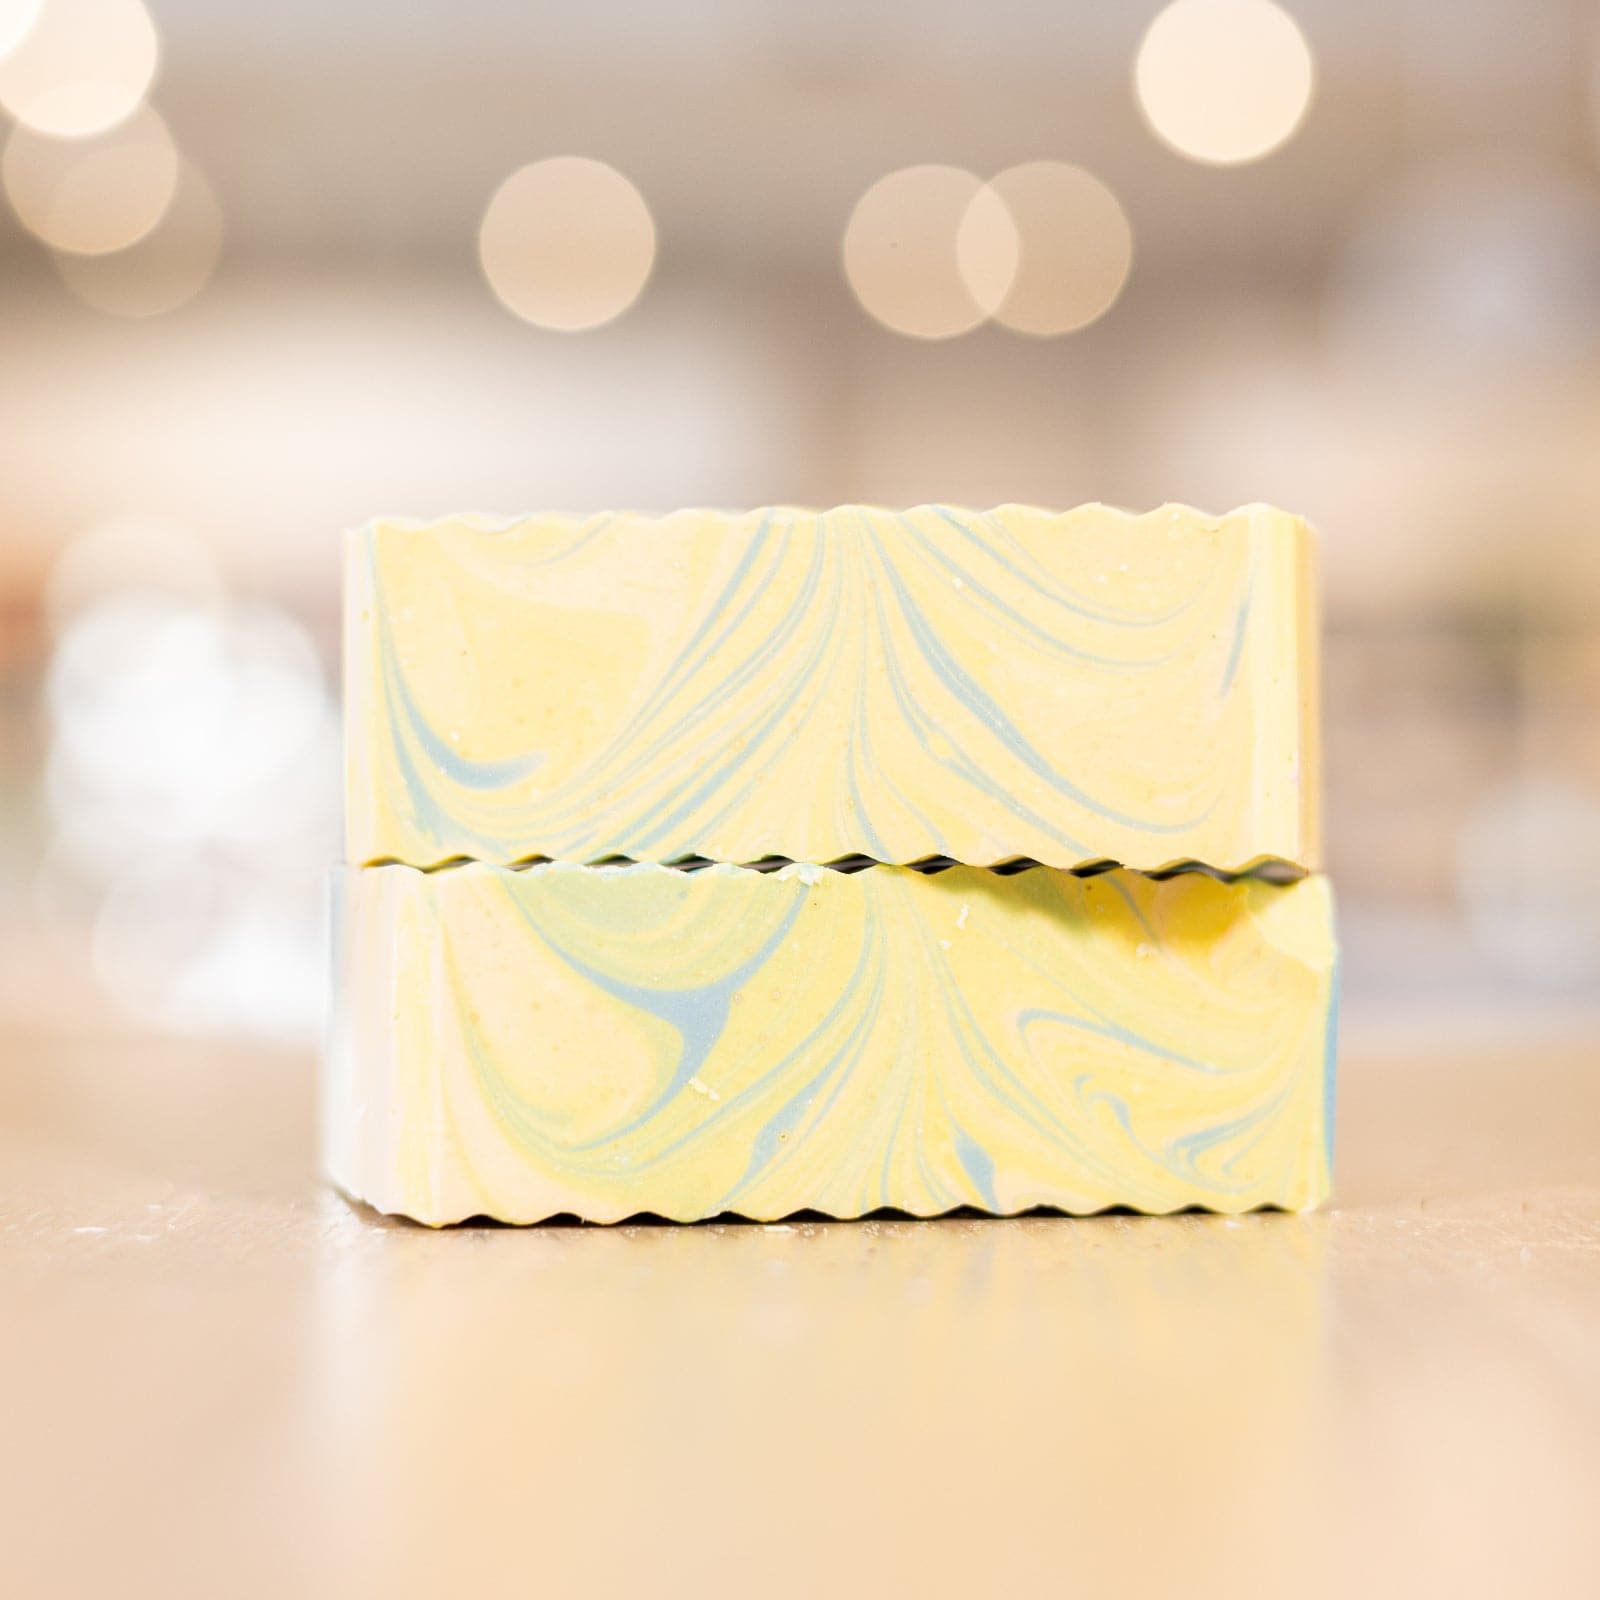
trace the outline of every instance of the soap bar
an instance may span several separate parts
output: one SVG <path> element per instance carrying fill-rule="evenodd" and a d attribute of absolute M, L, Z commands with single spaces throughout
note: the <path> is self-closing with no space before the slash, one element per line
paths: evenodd
<path fill-rule="evenodd" d="M 1025 871 L 709 867 L 694 871 L 639 865 L 341 869 L 337 875 L 339 984 L 324 1103 L 324 1151 L 330 1178 L 379 1210 L 438 1225 L 477 1215 L 525 1223 L 564 1213 L 606 1222 L 645 1212 L 686 1221 L 730 1212 L 765 1220 L 811 1208 L 842 1219 L 886 1206 L 926 1216 L 964 1205 L 1003 1214 L 1043 1205 L 1080 1213 L 1118 1205 L 1149 1211 L 1310 1207 L 1327 1194 L 1335 955 L 1328 884 L 1315 876 L 1288 885 L 1187 874 L 1161 880 L 1119 870 L 1088 877 L 1039 866 Z"/>
<path fill-rule="evenodd" d="M 1024 858 L 1064 867 L 1111 861 L 1152 870 L 1191 860 L 1234 871 L 1268 857 L 1314 869 L 1318 856 L 1313 538 L 1301 520 L 1259 505 L 1215 519 L 1175 506 L 1137 517 L 1096 505 L 1061 514 L 1010 506 L 981 514 L 946 509 L 718 512 L 374 523 L 348 536 L 346 598 L 347 857 L 353 864 L 606 859 L 826 862 L 858 855 L 896 864 L 945 857 L 980 866 Z"/>

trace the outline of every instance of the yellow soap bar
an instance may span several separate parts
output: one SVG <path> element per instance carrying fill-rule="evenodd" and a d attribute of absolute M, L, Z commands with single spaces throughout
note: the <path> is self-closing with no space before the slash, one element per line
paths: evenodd
<path fill-rule="evenodd" d="M 370 524 L 348 538 L 346 591 L 347 858 L 354 863 L 526 860 L 835 860 L 859 854 L 901 864 L 941 856 L 980 866 L 1024 857 L 1063 867 L 1110 860 L 1149 870 L 1190 859 L 1228 870 L 1272 857 L 1314 869 L 1318 856 L 1314 561 L 1313 539 L 1302 520 L 1258 505 L 1215 519 L 1178 506 L 1135 517 L 1098 505 L 1061 514 L 1012 506 L 981 514 L 948 509 L 716 512 Z"/>
<path fill-rule="evenodd" d="M 723 865 L 687 872 L 649 863 L 599 869 L 546 863 L 521 870 L 474 865 L 430 873 L 399 866 L 339 871 L 338 1009 L 324 1089 L 325 1160 L 335 1183 L 380 1210 L 439 1225 L 479 1214 L 522 1223 L 564 1213 L 607 1222 L 645 1211 L 684 1221 L 730 1212 L 767 1220 L 808 1208 L 845 1218 L 886 1206 L 925 1216 L 963 1205 L 1003 1214 L 1043 1205 L 1069 1210 L 1311 1207 L 1328 1193 L 1335 963 L 1329 888 L 1320 877 L 1285 885 L 1187 874 L 1160 881 L 1120 870 L 1089 878 L 1041 867 L 1005 875 L 962 866 L 931 874 L 893 866 L 848 873 L 798 864 L 770 873 Z"/>

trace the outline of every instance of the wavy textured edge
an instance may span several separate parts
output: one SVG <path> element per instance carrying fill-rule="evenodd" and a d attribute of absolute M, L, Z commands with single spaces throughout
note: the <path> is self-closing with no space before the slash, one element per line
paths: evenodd
<path fill-rule="evenodd" d="M 624 857 L 610 857 L 584 861 L 535 856 L 504 862 L 459 855 L 430 863 L 415 863 L 389 857 L 351 864 L 358 871 L 405 870 L 428 876 L 470 868 L 501 872 L 522 872 L 541 868 L 618 873 L 638 868 L 687 874 L 718 870 L 782 877 L 801 877 L 826 871 L 847 875 L 890 867 L 932 877 L 954 869 L 981 871 L 1004 877 L 1037 870 L 1063 872 L 1082 879 L 1119 871 L 1158 881 L 1186 875 L 1202 875 L 1224 883 L 1253 880 L 1288 885 L 1314 875 L 1313 869 L 1278 856 L 1262 855 L 1235 867 L 1219 866 L 1183 857 L 1153 868 L 1141 868 L 1109 858 L 1098 858 L 1063 867 L 1026 857 L 1014 857 L 987 864 L 926 856 L 906 861 L 888 861 L 860 855 L 835 858 L 824 862 L 807 862 L 784 857 L 770 857 L 751 862 L 732 862 L 693 857 L 664 862 Z"/>
<path fill-rule="evenodd" d="M 423 1218 L 404 1211 L 385 1209 L 360 1195 L 331 1173 L 325 1179 L 347 1201 L 375 1215 L 432 1230 L 484 1224 L 521 1228 L 545 1225 L 608 1228 L 631 1226 L 746 1226 L 849 1224 L 865 1221 L 920 1222 L 943 1219 L 997 1221 L 1051 1217 L 1081 1219 L 1125 1215 L 1161 1218 L 1177 1216 L 1234 1217 L 1258 1213 L 1296 1215 L 1317 1211 L 1327 1201 L 1327 1192 L 1306 1206 L 1297 1207 L 1277 1202 L 1259 1202 L 1235 1207 L 1186 1203 L 1166 1208 L 1143 1208 L 1118 1202 L 1079 1211 L 1055 1202 L 1042 1201 L 1006 1210 L 990 1210 L 967 1203 L 924 1211 L 889 1206 L 837 1212 L 814 1206 L 769 1214 L 731 1210 L 707 1216 L 643 1210 L 588 1217 L 569 1211 L 529 1214 L 466 1212 L 458 1216 Z"/>
<path fill-rule="evenodd" d="M 385 532 L 425 534 L 463 523 L 479 533 L 507 534 L 533 523 L 579 525 L 600 517 L 652 526 L 679 520 L 714 518 L 728 524 L 765 515 L 781 516 L 796 522 L 813 522 L 850 514 L 898 517 L 924 512 L 946 512 L 969 519 L 1014 513 L 1061 522 L 1090 513 L 1106 515 L 1130 524 L 1175 517 L 1210 532 L 1234 520 L 1261 515 L 1288 519 L 1310 533 L 1315 531 L 1305 516 L 1265 502 L 1248 502 L 1221 513 L 1210 513 L 1185 502 L 1167 501 L 1143 512 L 1094 500 L 1056 510 L 1024 502 L 1004 502 L 984 509 L 941 502 L 924 502 L 900 509 L 872 503 L 845 502 L 826 508 L 779 504 L 747 508 L 689 507 L 662 512 L 628 509 L 581 512 L 554 510 L 514 513 L 476 511 L 439 514 L 435 516 L 376 515 L 348 530 L 352 538 Z"/>

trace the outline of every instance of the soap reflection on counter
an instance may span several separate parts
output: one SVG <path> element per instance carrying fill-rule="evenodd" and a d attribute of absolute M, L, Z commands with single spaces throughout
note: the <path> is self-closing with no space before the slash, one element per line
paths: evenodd
<path fill-rule="evenodd" d="M 1067 1578 L 1097 1593 L 1173 1592 L 1201 1547 L 1212 1569 L 1265 1580 L 1302 1568 L 1314 1543 L 1323 1400 L 1325 1231 L 1321 1219 L 1261 1214 L 1242 1219 L 1103 1217 L 1067 1227 L 1050 1218 L 667 1228 L 424 1231 L 390 1222 L 358 1274 L 335 1260 L 318 1285 L 331 1530 L 392 1527 L 389 1547 L 343 1550 L 352 1574 L 413 1583 L 449 1528 L 450 1570 L 432 1575 L 466 1593 L 607 1592 L 659 1559 L 680 1592 L 815 1593 L 821 1549 L 842 1593 L 1011 1593 Z"/>

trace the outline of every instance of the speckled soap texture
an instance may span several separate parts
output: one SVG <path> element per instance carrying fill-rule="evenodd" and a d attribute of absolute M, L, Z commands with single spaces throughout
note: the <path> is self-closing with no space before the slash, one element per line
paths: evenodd
<path fill-rule="evenodd" d="M 925 1216 L 965 1204 L 1003 1213 L 1045 1204 L 1080 1213 L 1120 1204 L 1150 1211 L 1312 1206 L 1327 1193 L 1336 962 L 1328 884 L 1316 876 L 1287 885 L 1186 874 L 1161 881 L 1123 870 L 1090 877 L 1042 867 L 1007 875 L 962 866 L 930 874 L 891 866 L 846 873 L 808 865 L 763 872 L 722 865 L 687 872 L 650 864 L 603 868 L 545 864 L 518 870 L 476 865 L 429 873 L 398 865 L 337 873 L 339 997 L 324 1100 L 326 1160 L 337 1184 L 379 1209 L 438 1225 L 480 1214 L 523 1223 L 566 1212 L 602 1222 L 644 1212 L 685 1220 L 731 1212 L 768 1220 L 808 1207 L 846 1218 L 886 1205 Z"/>
<path fill-rule="evenodd" d="M 1214 518 L 1180 506 L 1136 516 L 1093 505 L 1060 514 L 1010 505 L 982 514 L 929 505 L 902 513 L 865 508 L 714 513 L 375 522 L 349 536 L 346 573 L 347 859 L 426 866 L 461 856 L 488 862 L 789 858 L 820 863 L 856 854 L 898 864 L 940 855 L 978 866 L 1024 857 L 1061 867 L 1106 860 L 1148 870 L 1191 859 L 1229 870 L 1269 857 L 1314 870 L 1318 856 L 1314 549 L 1300 519 L 1257 505 Z"/>

